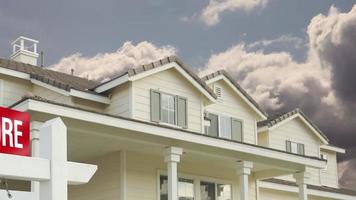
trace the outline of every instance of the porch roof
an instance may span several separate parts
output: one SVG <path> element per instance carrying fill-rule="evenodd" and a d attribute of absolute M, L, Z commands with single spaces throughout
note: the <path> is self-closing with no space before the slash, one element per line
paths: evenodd
<path fill-rule="evenodd" d="M 241 156 L 252 161 L 266 162 L 269 163 L 283 162 L 284 166 L 288 166 L 297 169 L 301 170 L 306 166 L 317 168 L 323 168 L 325 164 L 325 160 L 315 157 L 293 154 L 283 151 L 266 147 L 259 146 L 252 144 L 240 142 L 204 135 L 200 133 L 149 122 L 107 114 L 86 109 L 76 107 L 65 104 L 54 102 L 38 96 L 31 97 L 26 97 L 10 106 L 12 108 L 24 111 L 31 111 L 75 119 L 91 123 L 95 123 L 116 128 L 120 128 L 132 131 L 143 133 L 154 136 L 162 137 L 197 145 L 202 145 L 229 151 L 230 152 L 240 153 Z"/>

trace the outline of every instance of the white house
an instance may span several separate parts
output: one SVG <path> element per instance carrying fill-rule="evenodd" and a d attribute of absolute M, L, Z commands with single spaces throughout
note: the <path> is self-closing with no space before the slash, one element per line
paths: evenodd
<path fill-rule="evenodd" d="M 241 87 L 224 72 L 220 71 L 204 77 L 199 77 L 177 57 L 168 57 L 149 64 L 132 68 L 107 82 L 101 83 L 35 66 L 38 55 L 36 51 L 20 47 L 15 50 L 11 59 L 0 59 L 0 105 L 30 113 L 32 123 L 31 132 L 37 134 L 42 122 L 59 116 L 67 127 L 68 157 L 69 161 L 90 163 L 98 166 L 97 172 L 88 184 L 68 187 L 69 200 L 194 200 L 281 200 L 298 199 L 303 200 L 338 199 L 347 200 L 356 199 L 356 192 L 341 188 L 338 183 L 336 155 L 346 150 L 330 145 L 326 136 L 298 109 L 275 117 L 269 116 L 260 107 Z M 11 190 L 31 191 L 31 182 L 9 180 L 9 186 Z"/>

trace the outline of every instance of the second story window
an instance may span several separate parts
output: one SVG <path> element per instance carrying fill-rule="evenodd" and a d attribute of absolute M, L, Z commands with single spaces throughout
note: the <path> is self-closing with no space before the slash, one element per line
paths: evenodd
<path fill-rule="evenodd" d="M 185 128 L 187 127 L 187 102 L 186 98 L 162 92 L 155 90 L 151 90 L 151 121 L 158 122 L 160 122 L 168 124 L 175 125 Z"/>
<path fill-rule="evenodd" d="M 287 140 L 286 143 L 286 151 L 292 153 L 301 155 L 305 155 L 305 149 L 304 144 L 293 142 L 289 140 Z"/>
<path fill-rule="evenodd" d="M 205 130 L 206 134 L 211 136 L 225 138 L 225 139 L 229 139 L 241 142 L 243 137 L 243 127 L 242 129 L 243 124 L 241 120 L 236 119 L 229 117 L 210 113 L 206 113 L 205 116 L 206 120 L 210 121 L 209 126 L 207 126 Z"/>
<path fill-rule="evenodd" d="M 327 163 L 326 164 L 324 169 L 322 170 L 327 170 L 328 160 L 328 159 L 327 155 L 322 153 L 321 155 L 320 153 L 321 159 L 326 160 Z"/>

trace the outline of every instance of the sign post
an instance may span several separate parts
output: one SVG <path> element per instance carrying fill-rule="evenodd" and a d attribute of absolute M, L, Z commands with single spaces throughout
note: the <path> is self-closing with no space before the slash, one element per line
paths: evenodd
<path fill-rule="evenodd" d="M 17 180 L 40 181 L 39 195 L 32 192 L 21 192 L 17 191 L 13 196 L 18 195 L 28 200 L 67 200 L 67 185 L 70 184 L 76 185 L 88 183 L 96 171 L 98 166 L 88 164 L 72 162 L 67 162 L 67 132 L 66 127 L 60 118 L 55 118 L 44 123 L 40 130 L 40 157 L 29 157 L 30 144 L 29 139 L 29 114 L 23 113 L 3 108 L 0 109 L 1 129 L 1 138 L 0 145 L 5 144 L 1 146 L 0 159 L 0 178 Z"/>

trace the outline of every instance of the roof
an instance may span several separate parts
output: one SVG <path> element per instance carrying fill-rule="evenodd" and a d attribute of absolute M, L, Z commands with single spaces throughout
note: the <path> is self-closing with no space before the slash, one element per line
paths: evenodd
<path fill-rule="evenodd" d="M 12 60 L 0 58 L 0 67 L 24 73 L 29 74 L 31 78 L 64 90 L 69 91 L 71 88 L 82 91 L 87 91 L 91 88 L 99 84 L 98 82 L 79 77 L 56 71 L 32 65 L 14 61 Z"/>
<path fill-rule="evenodd" d="M 241 92 L 248 100 L 249 101 L 262 113 L 266 116 L 268 116 L 268 115 L 261 107 L 246 91 L 235 81 L 234 80 L 225 70 L 220 70 L 202 77 L 200 78 L 205 82 L 221 75 L 226 77 L 234 86 L 237 90 Z"/>
<path fill-rule="evenodd" d="M 101 112 L 94 110 L 78 107 L 66 104 L 53 101 L 40 96 L 35 95 L 33 96 L 25 96 L 21 99 L 8 107 L 8 108 L 12 108 L 18 105 L 27 100 L 33 100 L 37 101 L 65 107 L 93 113 L 99 114 L 116 118 L 121 119 L 123 119 L 131 121 L 138 122 L 155 126 L 176 130 L 201 136 L 206 137 L 208 137 L 231 142 L 243 144 L 250 146 L 251 146 L 283 153 L 288 154 L 295 156 L 302 157 L 315 160 L 324 161 L 326 161 L 318 157 L 312 156 L 295 154 L 281 150 L 273 148 L 258 145 L 249 143 L 232 140 L 227 139 L 215 136 L 205 135 L 207 134 L 201 134 L 200 132 L 196 132 L 167 125 L 156 123 L 149 122 L 137 119 L 115 115 L 110 114 L 103 112 Z"/>
<path fill-rule="evenodd" d="M 151 70 L 159 68 L 166 65 L 167 64 L 175 62 L 176 63 L 190 76 L 202 87 L 213 97 L 216 98 L 216 95 L 210 87 L 192 71 L 192 69 L 185 64 L 176 56 L 170 56 L 151 63 L 131 68 L 117 76 L 107 81 L 97 85 L 91 89 L 94 90 L 101 86 L 109 83 L 126 75 L 129 77 L 131 77 L 135 76 L 144 72 L 147 72 Z"/>
<path fill-rule="evenodd" d="M 348 189 L 342 188 L 334 188 L 325 186 L 307 185 L 307 188 L 310 189 L 322 191 L 336 193 L 350 195 L 355 195 L 356 197 L 356 191 Z M 294 182 L 282 180 L 281 179 L 271 178 L 272 179 L 267 179 L 262 181 L 269 182 L 279 184 L 287 185 L 289 186 L 293 186 L 297 187 L 297 184 Z"/>
<path fill-rule="evenodd" d="M 261 121 L 257 123 L 258 128 L 263 127 L 267 127 L 269 128 L 274 126 L 295 115 L 299 114 L 317 131 L 326 141 L 330 141 L 329 140 L 325 134 L 306 116 L 299 108 L 298 108 L 291 111 L 285 113 L 281 113 L 273 116 L 269 116 L 267 120 Z"/>

